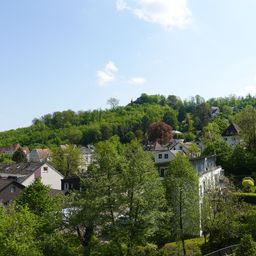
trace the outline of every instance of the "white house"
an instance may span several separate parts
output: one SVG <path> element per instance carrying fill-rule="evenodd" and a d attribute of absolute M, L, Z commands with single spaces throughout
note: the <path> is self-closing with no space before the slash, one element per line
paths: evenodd
<path fill-rule="evenodd" d="M 224 172 L 224 171 L 221 166 L 217 166 L 216 163 L 216 156 L 210 156 L 206 157 L 202 157 L 191 159 L 190 160 L 190 161 L 196 170 L 199 178 L 199 194 L 201 198 L 206 192 L 211 190 L 214 189 L 221 189 L 223 184 Z"/>
<path fill-rule="evenodd" d="M 81 152 L 82 160 L 82 166 L 80 166 L 80 167 L 82 171 L 86 171 L 87 170 L 89 165 L 93 163 L 94 158 L 93 157 L 95 148 L 94 146 L 89 144 L 89 145 L 85 146 L 87 147 L 82 147 L 80 148 Z"/>
<path fill-rule="evenodd" d="M 60 173 L 53 167 L 47 163 L 43 163 L 37 162 L 39 163 L 28 162 L 30 163 L 8 164 L 0 164 L 0 178 L 12 178 L 16 180 L 16 181 L 26 187 L 27 186 L 34 182 L 35 178 L 40 178 L 43 184 L 46 185 L 50 186 L 52 189 L 61 190 L 61 180 L 65 177 Z"/>

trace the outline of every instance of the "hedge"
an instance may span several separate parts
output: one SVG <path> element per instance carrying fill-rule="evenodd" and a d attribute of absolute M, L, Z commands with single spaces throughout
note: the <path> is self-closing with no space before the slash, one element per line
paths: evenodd
<path fill-rule="evenodd" d="M 238 192 L 233 194 L 236 196 L 237 196 L 243 200 L 243 201 L 247 203 L 256 205 L 256 193 L 242 193 Z"/>

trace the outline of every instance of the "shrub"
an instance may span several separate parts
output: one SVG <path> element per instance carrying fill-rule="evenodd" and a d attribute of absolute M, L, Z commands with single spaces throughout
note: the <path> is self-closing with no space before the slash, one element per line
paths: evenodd
<path fill-rule="evenodd" d="M 251 234 L 247 234 L 243 236 L 240 241 L 240 247 L 238 253 L 238 255 L 243 256 L 256 256 L 256 244 L 253 240 Z"/>
<path fill-rule="evenodd" d="M 244 201 L 245 202 L 251 204 L 256 205 L 256 194 L 254 193 L 234 193 L 234 195 L 238 197 Z"/>
<path fill-rule="evenodd" d="M 242 181 L 242 186 L 243 184 L 244 191 L 248 192 L 252 192 L 252 188 L 254 185 L 254 180 L 250 177 L 245 177 Z"/>

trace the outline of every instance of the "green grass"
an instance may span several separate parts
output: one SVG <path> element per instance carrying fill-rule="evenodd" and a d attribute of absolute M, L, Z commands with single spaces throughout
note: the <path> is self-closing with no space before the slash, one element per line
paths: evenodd
<path fill-rule="evenodd" d="M 202 255 L 201 252 L 200 248 L 203 243 L 204 243 L 204 238 L 202 237 L 198 237 L 200 238 L 196 238 L 185 240 L 185 244 L 187 252 L 187 255 L 196 256 Z M 182 246 L 181 242 L 173 242 L 165 245 L 164 247 L 167 251 L 169 256 L 176 256 L 182 255 Z"/>

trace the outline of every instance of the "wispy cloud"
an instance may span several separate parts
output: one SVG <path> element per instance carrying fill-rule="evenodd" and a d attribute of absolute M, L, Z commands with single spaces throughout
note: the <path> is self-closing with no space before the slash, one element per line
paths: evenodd
<path fill-rule="evenodd" d="M 122 75 L 119 74 L 119 70 L 117 66 L 113 61 L 108 61 L 102 69 L 97 71 L 97 81 L 100 86 L 103 86 L 115 81 L 115 82 L 119 82 L 123 84 L 127 84 L 140 85 L 144 84 L 146 81 L 147 80 L 143 77 L 137 76 L 139 77 L 126 78 Z"/>
<path fill-rule="evenodd" d="M 146 79 L 142 77 L 134 77 L 130 79 L 129 82 L 131 84 L 137 85 L 141 85 L 145 83 L 146 81 Z"/>
<path fill-rule="evenodd" d="M 188 26 L 192 21 L 192 13 L 188 7 L 187 0 L 116 0 L 116 7 L 118 11 L 122 11 L 126 10 L 131 12 L 140 19 L 147 21 L 147 22 L 156 23 L 166 28 L 173 28 L 175 27 L 180 28 L 184 28 Z"/>
<path fill-rule="evenodd" d="M 97 73 L 98 84 L 102 86 L 111 82 L 115 80 L 116 79 L 116 75 L 118 71 L 118 69 L 114 62 L 110 61 L 104 66 L 105 67 L 101 70 L 98 70 Z"/>

